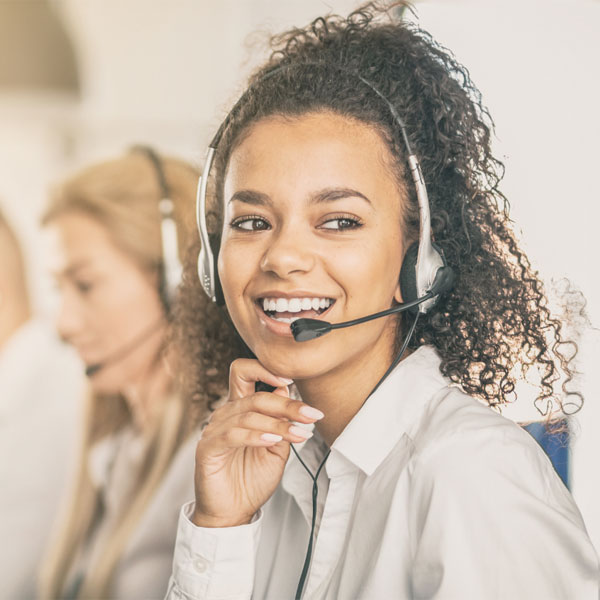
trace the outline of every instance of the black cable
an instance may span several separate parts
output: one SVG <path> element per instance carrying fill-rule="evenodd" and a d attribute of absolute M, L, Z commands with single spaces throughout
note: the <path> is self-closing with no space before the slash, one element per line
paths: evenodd
<path fill-rule="evenodd" d="M 417 312 L 414 320 L 410 328 L 401 348 L 396 357 L 388 369 L 385 373 L 380 379 L 367 398 L 367 399 L 372 395 L 395 368 L 398 364 L 402 358 L 415 331 L 417 322 L 421 313 Z"/>
<path fill-rule="evenodd" d="M 312 494 L 312 509 L 311 528 L 308 547 L 303 567 L 295 595 L 295 600 L 300 600 L 312 557 L 312 550 L 314 538 L 314 532 L 316 524 L 318 489 L 318 477 L 326 461 L 330 454 L 331 450 L 328 450 L 319 466 L 314 476 L 311 471 L 300 457 L 293 444 L 291 446 L 296 456 L 313 481 Z"/>
<path fill-rule="evenodd" d="M 316 522 L 318 490 L 318 477 L 330 454 L 331 449 L 328 450 L 319 466 L 314 476 L 300 456 L 294 445 L 295 444 L 291 444 L 291 448 L 299 461 L 309 475 L 313 482 L 312 495 L 312 512 L 310 536 L 302 571 L 300 577 L 295 595 L 295 600 L 301 600 L 303 590 L 309 570 L 311 560 Z M 360 409 L 395 368 L 402 358 L 414 333 L 420 313 L 417 313 L 400 350 L 390 366 L 379 380 L 360 407 Z"/>

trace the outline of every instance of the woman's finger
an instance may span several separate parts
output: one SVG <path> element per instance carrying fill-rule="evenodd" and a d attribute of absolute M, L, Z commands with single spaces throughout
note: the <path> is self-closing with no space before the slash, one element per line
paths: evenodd
<path fill-rule="evenodd" d="M 254 412 L 275 418 L 309 424 L 319 420 L 324 416 L 322 412 L 298 400 L 290 399 L 281 392 L 279 394 L 266 392 L 260 392 L 238 400 L 228 402 L 217 410 L 210 419 L 212 423 L 222 422 L 231 418 L 232 416 L 250 412 Z"/>
<path fill-rule="evenodd" d="M 297 443 L 307 440 L 313 435 L 312 431 L 308 430 L 286 420 L 279 419 L 255 412 L 245 412 L 233 416 L 225 422 L 216 425 L 213 430 L 208 433 L 208 435 L 218 437 L 228 430 L 241 428 L 251 430 L 259 433 L 264 441 L 281 441 L 282 439 L 288 442 Z"/>
<path fill-rule="evenodd" d="M 290 379 L 276 376 L 265 368 L 257 359 L 237 359 L 231 363 L 229 378 L 229 399 L 233 400 L 249 396 L 255 392 L 255 384 L 260 381 L 277 388 L 284 387 L 294 382 Z"/>

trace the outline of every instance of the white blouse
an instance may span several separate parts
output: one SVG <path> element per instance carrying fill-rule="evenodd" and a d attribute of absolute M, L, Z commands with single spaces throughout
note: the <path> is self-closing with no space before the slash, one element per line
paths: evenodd
<path fill-rule="evenodd" d="M 336 440 L 319 479 L 319 527 L 303 597 L 313 599 L 369 599 L 504 600 L 597 599 L 599 595 L 599 564 L 579 511 L 542 450 L 530 435 L 480 402 L 464 394 L 440 374 L 438 356 L 431 347 L 422 347 L 404 360 L 369 399 Z M 312 509 L 312 480 L 292 453 L 277 491 L 247 526 L 216 529 L 195 527 L 190 520 L 193 504 L 182 507 L 168 599 L 293 599 L 307 549 Z M 325 446 L 316 433 L 299 452 L 314 474 L 325 453 Z"/>
<path fill-rule="evenodd" d="M 181 504 L 193 497 L 193 480 L 191 476 L 194 467 L 195 451 L 198 437 L 194 432 L 179 448 L 134 529 L 112 575 L 108 600 L 159 600 L 164 596 L 170 574 L 178 515 Z M 100 513 L 96 527 L 72 566 L 65 590 L 67 598 L 75 597 L 84 573 L 94 568 L 100 554 L 113 535 L 133 491 L 134 485 L 139 485 L 137 475 L 146 450 L 145 442 L 128 427 L 117 434 L 107 437 L 94 446 L 90 454 L 89 468 L 92 481 L 101 493 L 103 509 Z"/>

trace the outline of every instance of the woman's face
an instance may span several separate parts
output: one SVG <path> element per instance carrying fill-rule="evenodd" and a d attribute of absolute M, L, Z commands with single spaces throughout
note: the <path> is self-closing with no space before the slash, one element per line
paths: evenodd
<path fill-rule="evenodd" d="M 72 212 L 57 216 L 48 227 L 51 243 L 52 270 L 60 291 L 61 305 L 56 325 L 62 338 L 74 346 L 86 365 L 105 364 L 90 379 L 95 392 L 115 393 L 124 391 L 129 384 L 136 383 L 147 375 L 160 349 L 164 333 L 161 321 L 163 309 L 154 279 L 147 273 L 125 252 L 114 243 L 105 227 L 97 221 L 84 213 Z"/>
<path fill-rule="evenodd" d="M 224 181 L 224 224 L 218 266 L 227 306 L 233 322 L 244 340 L 263 364 L 277 375 L 301 379 L 317 377 L 339 369 L 359 367 L 365 356 L 388 363 L 391 357 L 395 334 L 395 318 L 379 319 L 351 328 L 334 331 L 323 337 L 306 342 L 296 342 L 291 334 L 289 320 L 301 317 L 318 318 L 334 323 L 364 316 L 390 307 L 394 300 L 401 301 L 398 281 L 403 251 L 401 228 L 403 194 L 391 169 L 392 158 L 386 145 L 373 127 L 329 112 L 319 112 L 291 118 L 269 117 L 254 124 L 232 154 Z"/>

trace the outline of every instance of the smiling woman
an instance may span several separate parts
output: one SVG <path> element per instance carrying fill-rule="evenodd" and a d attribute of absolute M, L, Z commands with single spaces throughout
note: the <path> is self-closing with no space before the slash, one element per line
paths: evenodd
<path fill-rule="evenodd" d="M 490 408 L 512 398 L 517 370 L 538 372 L 539 401 L 582 401 L 559 382 L 571 376 L 560 324 L 546 309 L 542 286 L 516 242 L 499 184 L 501 165 L 490 153 L 491 122 L 465 69 L 425 33 L 370 4 L 347 17 L 326 17 L 275 38 L 273 56 L 255 75 L 211 142 L 199 197 L 199 223 L 216 258 L 216 269 L 207 246 L 188 268 L 181 313 L 181 342 L 189 359 L 190 384 L 196 399 L 207 404 L 218 389 L 227 393 L 228 401 L 215 409 L 196 450 L 195 500 L 181 513 L 170 598 L 524 598 L 597 598 L 599 563 L 576 506 L 537 444 L 525 432 Z M 293 333 L 304 318 L 341 325 L 359 318 L 362 323 L 299 344 Z M 455 285 L 438 286 L 439 273 L 456 275 Z M 215 165 L 206 215 L 209 169 L 214 155 Z M 367 321 L 386 308 L 404 312 Z M 204 291 L 216 302 L 203 311 Z"/>

